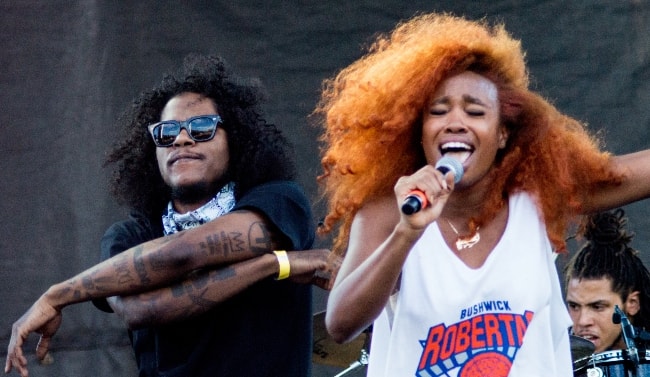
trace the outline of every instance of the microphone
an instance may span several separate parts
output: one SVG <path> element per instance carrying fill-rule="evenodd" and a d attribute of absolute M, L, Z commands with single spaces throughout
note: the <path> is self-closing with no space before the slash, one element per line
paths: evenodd
<path fill-rule="evenodd" d="M 424 193 L 418 190 L 413 190 L 405 199 L 402 205 L 401 209 L 404 214 L 410 215 L 419 211 L 423 208 L 427 206 L 428 202 Z M 451 171 L 454 175 L 454 183 L 458 183 L 462 178 L 464 172 L 462 164 L 457 160 L 451 157 L 443 157 L 436 163 L 435 168 L 444 175 Z"/>
<path fill-rule="evenodd" d="M 615 304 L 615 311 L 612 318 L 613 323 L 617 324 L 621 324 L 623 338 L 627 348 L 627 353 L 631 360 L 636 370 L 638 367 L 640 362 L 638 352 L 635 341 L 636 336 L 635 334 L 635 330 L 628 318 L 622 310 Z"/>

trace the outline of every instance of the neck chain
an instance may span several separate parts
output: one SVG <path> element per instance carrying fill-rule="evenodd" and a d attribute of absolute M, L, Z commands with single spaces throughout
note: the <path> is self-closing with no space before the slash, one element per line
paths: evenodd
<path fill-rule="evenodd" d="M 480 241 L 479 226 L 476 230 L 473 235 L 461 237 L 457 230 L 449 220 L 446 220 L 455 234 L 457 235 L 457 239 L 455 243 L 456 247 L 458 251 L 471 248 Z"/>

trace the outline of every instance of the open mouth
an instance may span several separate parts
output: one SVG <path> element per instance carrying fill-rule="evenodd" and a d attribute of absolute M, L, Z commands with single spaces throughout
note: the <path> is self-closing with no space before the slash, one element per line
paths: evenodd
<path fill-rule="evenodd" d="M 443 156 L 448 156 L 453 158 L 457 160 L 462 164 L 470 157 L 473 152 L 474 148 L 470 145 L 462 142 L 448 142 L 441 145 L 440 151 Z"/>

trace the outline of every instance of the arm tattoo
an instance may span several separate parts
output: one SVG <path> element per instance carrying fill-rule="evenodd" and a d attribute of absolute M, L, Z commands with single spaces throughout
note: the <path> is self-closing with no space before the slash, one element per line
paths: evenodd
<path fill-rule="evenodd" d="M 195 246 L 190 242 L 181 240 L 187 234 L 184 232 L 179 232 L 160 238 L 155 241 L 159 247 L 156 251 L 152 252 L 149 257 L 149 263 L 151 270 L 155 272 L 184 267 L 188 261 L 188 256 L 196 251 Z M 149 282 L 143 263 L 142 270 L 145 274 L 144 279 L 146 279 L 145 283 Z M 140 274 L 140 270 L 136 264 L 136 269 L 140 278 L 144 278 Z M 169 244 L 172 241 L 177 242 Z"/>
<path fill-rule="evenodd" d="M 144 262 L 141 257 L 143 250 L 143 246 L 137 246 L 137 247 L 134 253 L 134 267 L 139 278 L 141 283 L 146 284 L 151 283 L 149 278 L 145 267 Z"/>
<path fill-rule="evenodd" d="M 206 236 L 206 241 L 199 244 L 200 248 L 208 255 L 221 255 L 226 257 L 230 254 L 245 251 L 246 247 L 245 243 L 242 239 L 242 234 L 239 232 L 233 232 L 227 233 L 222 231 L 218 234 L 214 234 Z"/>
<path fill-rule="evenodd" d="M 266 226 L 263 222 L 256 222 L 250 225 L 249 232 L 249 241 L 250 247 L 252 252 L 259 255 L 269 252 L 273 249 L 272 239 L 271 234 Z"/>
<path fill-rule="evenodd" d="M 212 271 L 210 275 L 210 280 L 214 282 L 220 281 L 224 281 L 234 277 L 237 275 L 236 269 L 229 266 L 222 269 Z"/>
<path fill-rule="evenodd" d="M 212 270 L 206 273 L 205 271 L 196 271 L 188 276 L 189 280 L 177 285 L 171 286 L 172 295 L 177 298 L 186 295 L 191 296 L 196 296 L 195 292 L 204 290 L 210 281 L 213 282 L 224 281 L 237 276 L 236 268 L 226 267 L 216 270 Z"/>
<path fill-rule="evenodd" d="M 208 235 L 205 240 L 199 244 L 202 251 L 209 255 L 221 255 L 225 257 L 231 254 L 243 252 L 248 249 L 255 254 L 260 255 L 270 251 L 273 247 L 271 234 L 266 226 L 263 222 L 254 222 L 249 228 L 247 238 L 249 243 L 247 244 L 244 234 L 237 232 L 228 232 L 223 231 L 219 233 Z"/>
<path fill-rule="evenodd" d="M 251 224 L 248 230 L 248 235 L 235 231 L 228 232 L 223 231 L 206 236 L 205 240 L 198 243 L 199 252 L 209 256 L 222 256 L 226 258 L 231 255 L 249 251 L 255 255 L 261 255 L 273 250 L 272 234 L 264 222 L 259 221 Z M 154 272 L 183 267 L 189 260 L 189 255 L 197 252 L 197 245 L 190 242 L 184 242 L 179 239 L 185 234 L 181 232 L 161 239 L 157 241 L 161 248 L 150 254 L 148 258 L 149 262 L 145 263 L 142 257 L 144 250 L 142 245 L 135 247 L 133 261 L 137 280 L 143 285 L 151 284 L 151 278 L 147 271 L 147 265 Z M 127 265 L 118 262 L 113 265 L 117 269 L 119 283 L 135 282 L 135 278 L 131 275 Z M 178 256 L 187 256 L 178 258 L 167 258 L 172 253 Z M 170 243 L 163 241 L 166 238 L 170 240 L 174 239 L 178 242 Z"/>
<path fill-rule="evenodd" d="M 133 286 L 134 279 L 128 267 L 128 264 L 126 260 L 118 260 L 114 264 L 115 272 L 116 270 L 117 280 L 118 284 L 122 285 L 126 285 Z"/>
<path fill-rule="evenodd" d="M 245 250 L 245 246 L 246 246 L 244 241 L 242 238 L 242 233 L 236 232 L 231 232 L 231 237 L 229 237 L 229 243 L 231 252 L 240 252 Z"/>
<path fill-rule="evenodd" d="M 105 289 L 102 289 L 101 279 L 94 279 L 95 272 L 91 272 L 88 276 L 80 276 L 79 279 L 73 278 L 69 280 L 69 287 L 66 287 L 61 293 L 60 297 L 64 297 L 67 295 L 71 295 L 74 300 L 85 300 L 89 298 L 93 298 L 98 296 Z M 79 288 L 74 288 L 77 282 L 78 280 L 82 286 Z"/>
<path fill-rule="evenodd" d="M 221 254 L 222 250 L 226 249 L 226 245 L 222 246 L 219 240 L 219 238 L 216 234 L 214 235 L 208 235 L 205 242 L 200 242 L 200 247 L 203 251 L 209 255 L 214 255 Z M 222 232 L 221 234 L 223 239 L 226 233 Z"/>

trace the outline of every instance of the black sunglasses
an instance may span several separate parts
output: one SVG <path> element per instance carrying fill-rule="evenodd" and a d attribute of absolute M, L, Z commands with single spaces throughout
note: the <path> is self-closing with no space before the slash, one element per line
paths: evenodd
<path fill-rule="evenodd" d="M 192 140 L 198 142 L 209 141 L 214 137 L 217 127 L 223 120 L 217 115 L 202 115 L 189 118 L 185 121 L 168 120 L 149 125 L 148 128 L 157 147 L 168 147 L 172 145 L 183 128 L 186 130 Z"/>

